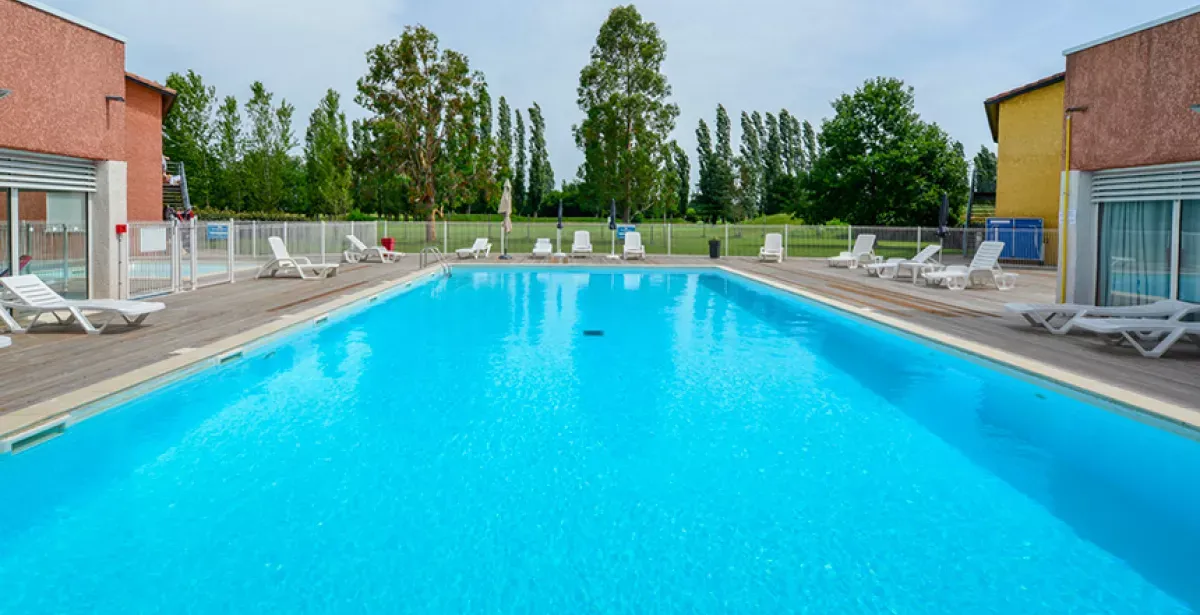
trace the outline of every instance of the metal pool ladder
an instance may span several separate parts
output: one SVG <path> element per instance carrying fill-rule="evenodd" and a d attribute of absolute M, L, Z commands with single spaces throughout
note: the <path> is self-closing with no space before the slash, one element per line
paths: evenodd
<path fill-rule="evenodd" d="M 452 266 L 445 261 L 444 255 L 441 250 L 434 246 L 428 246 L 421 250 L 419 257 L 419 268 L 423 269 L 427 263 L 436 263 L 444 274 L 449 278 L 452 274 Z"/>

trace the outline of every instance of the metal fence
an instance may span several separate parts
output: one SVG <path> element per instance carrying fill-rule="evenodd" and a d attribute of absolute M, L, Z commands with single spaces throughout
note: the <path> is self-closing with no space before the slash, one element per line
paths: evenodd
<path fill-rule="evenodd" d="M 595 254 L 621 253 L 623 242 L 606 223 L 564 221 L 561 231 L 554 222 L 514 222 L 511 234 L 502 234 L 499 218 L 491 222 L 404 221 L 352 222 L 304 222 L 210 221 L 135 223 L 130 225 L 126 279 L 129 297 L 143 297 L 235 281 L 239 272 L 253 271 L 271 259 L 268 237 L 281 237 L 291 256 L 306 257 L 314 262 L 333 263 L 342 261 L 351 234 L 369 246 L 380 245 L 382 238 L 391 238 L 397 251 L 415 254 L 432 245 L 447 253 L 472 245 L 477 238 L 487 238 L 492 245 L 492 257 L 503 251 L 513 255 L 530 254 L 538 238 L 548 238 L 558 251 L 570 253 L 576 231 L 587 231 Z M 1005 262 L 1031 266 L 1055 266 L 1057 262 L 1057 233 L 1052 230 L 1006 230 L 1004 236 L 991 236 L 984 228 L 952 229 L 942 238 L 931 227 L 814 226 L 808 225 L 673 224 L 656 222 L 631 225 L 641 235 L 647 254 L 659 256 L 708 256 L 710 240 L 719 241 L 719 254 L 724 257 L 757 257 L 768 233 L 781 234 L 786 258 L 825 258 L 850 250 L 859 235 L 875 234 L 875 253 L 882 257 L 911 257 L 931 243 L 942 243 L 944 261 L 968 260 L 981 242 L 992 239 L 1006 242 Z"/>

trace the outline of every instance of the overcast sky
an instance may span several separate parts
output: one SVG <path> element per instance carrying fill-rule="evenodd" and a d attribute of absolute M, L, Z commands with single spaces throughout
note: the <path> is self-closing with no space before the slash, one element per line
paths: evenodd
<path fill-rule="evenodd" d="M 665 71 L 681 114 L 674 134 L 694 160 L 694 133 L 699 117 L 711 118 L 719 102 L 734 116 L 735 146 L 739 111 L 786 109 L 816 125 L 831 114 L 830 101 L 874 76 L 895 76 L 915 87 L 918 110 L 926 120 L 937 122 L 972 153 L 991 141 L 981 101 L 988 97 L 1064 69 L 1062 50 L 1185 9 L 1196 0 L 721 0 L 646 0 L 636 3 L 644 18 L 656 22 L 668 45 Z M 328 86 L 342 92 L 351 119 L 364 113 L 352 102 L 357 78 L 365 71 L 365 50 L 398 35 L 406 24 L 423 24 L 439 35 L 442 46 L 467 53 L 472 67 L 485 73 L 494 100 L 503 95 L 523 110 L 537 100 L 546 115 L 548 147 L 557 180 L 573 177 L 582 158 L 571 138 L 571 125 L 580 119 L 575 90 L 597 32 L 613 3 L 580 0 L 209 0 L 43 0 L 53 6 L 127 37 L 127 70 L 161 81 L 172 71 L 197 70 L 222 96 L 232 94 L 244 103 L 250 82 L 257 80 L 298 107 L 296 132 L 301 139 L 310 111 Z"/>

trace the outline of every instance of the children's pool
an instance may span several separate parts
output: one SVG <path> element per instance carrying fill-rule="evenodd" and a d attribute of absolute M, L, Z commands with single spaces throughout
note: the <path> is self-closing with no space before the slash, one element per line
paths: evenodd
<path fill-rule="evenodd" d="M 426 283 L 351 316 L 266 344 L 235 361 L 163 387 L 71 428 L 61 437 L 0 461 L 0 611 L 16 613 L 240 612 L 313 613 L 1188 613 L 1200 607 L 1200 443 L 1122 416 L 1083 400 L 724 273 L 705 271 L 456 268 L 453 277 Z"/>

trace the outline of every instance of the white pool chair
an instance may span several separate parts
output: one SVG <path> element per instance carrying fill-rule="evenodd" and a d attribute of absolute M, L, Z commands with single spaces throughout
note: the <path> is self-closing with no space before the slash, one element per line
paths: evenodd
<path fill-rule="evenodd" d="M 553 252 L 553 246 L 549 238 L 537 238 L 532 251 L 532 258 L 548 258 Z"/>
<path fill-rule="evenodd" d="M 853 269 L 865 264 L 876 262 L 880 259 L 875 256 L 874 247 L 876 236 L 872 234 L 860 234 L 856 239 L 852 250 L 848 252 L 841 252 L 838 256 L 827 259 L 828 265 L 832 267 L 847 267 Z"/>
<path fill-rule="evenodd" d="M 982 275 L 989 277 L 998 290 L 1008 290 L 1014 288 L 1017 274 L 1003 272 L 998 262 L 1005 244 L 999 241 L 986 241 L 981 244 L 969 266 L 949 266 L 937 271 L 923 272 L 922 277 L 928 282 L 944 285 L 952 290 L 962 290 L 973 284 L 976 278 Z"/>
<path fill-rule="evenodd" d="M 760 249 L 759 257 L 761 261 L 772 260 L 782 264 L 783 258 L 783 246 L 782 235 L 778 233 L 767 233 L 764 239 L 764 245 Z"/>
<path fill-rule="evenodd" d="M 1101 335 L 1112 343 L 1120 345 L 1127 343 L 1138 351 L 1142 356 L 1150 358 L 1159 358 L 1177 342 L 1185 338 L 1189 339 L 1200 348 L 1200 322 L 1189 322 L 1148 318 L 1083 318 L 1074 319 L 1074 327 Z"/>
<path fill-rule="evenodd" d="M 897 258 L 892 258 L 882 263 L 873 263 L 866 265 L 867 273 L 887 279 L 899 278 L 902 273 L 910 272 L 915 283 L 921 274 L 934 270 L 940 266 L 934 258 L 941 249 L 941 245 L 931 244 L 924 248 L 911 259 Z"/>
<path fill-rule="evenodd" d="M 352 248 L 344 252 L 344 258 L 347 263 L 369 262 L 390 263 L 397 262 L 406 254 L 389 250 L 381 246 L 369 247 L 354 235 L 345 235 Z"/>
<path fill-rule="evenodd" d="M 632 231 L 626 233 L 623 249 L 623 255 L 624 259 L 637 258 L 644 260 L 646 255 L 645 249 L 642 243 L 640 232 Z"/>
<path fill-rule="evenodd" d="M 1074 327 L 1078 318 L 1121 318 L 1125 319 L 1140 318 L 1178 320 L 1191 314 L 1200 314 L 1200 304 L 1196 304 L 1174 300 L 1162 300 L 1146 304 L 1131 306 L 1107 307 L 1076 304 L 1043 304 L 1009 303 L 1004 306 L 1007 311 L 1021 315 L 1033 327 L 1043 327 L 1052 333 L 1058 335 L 1069 333 Z"/>
<path fill-rule="evenodd" d="M 277 273 L 296 274 L 302 279 L 308 280 L 332 277 L 336 275 L 338 268 L 337 264 L 314 264 L 306 257 L 291 257 L 282 239 L 276 236 L 270 236 L 268 241 L 273 257 L 271 261 L 263 265 L 256 274 L 256 278 L 275 277 Z"/>
<path fill-rule="evenodd" d="M 4 336 L 0 336 L 0 349 L 7 348 L 11 346 L 12 342 L 11 338 Z"/>
<path fill-rule="evenodd" d="M 0 318 L 12 333 L 25 333 L 39 324 L 51 324 L 66 325 L 77 323 L 89 334 L 100 334 L 119 316 L 128 326 L 140 326 L 151 313 L 166 309 L 163 303 L 111 299 L 73 300 L 64 299 L 35 275 L 21 275 L 0 278 L 0 282 L 7 294 L 0 302 Z M 19 324 L 22 313 L 32 313 L 34 318 L 26 325 Z M 48 314 L 54 318 L 55 322 L 40 323 L 41 317 Z M 95 322 L 85 315 L 89 312 L 94 313 Z"/>
<path fill-rule="evenodd" d="M 477 238 L 474 243 L 470 248 L 461 248 L 456 250 L 456 254 L 460 259 L 473 258 L 479 259 L 481 252 L 485 258 L 490 255 L 491 245 L 487 238 Z"/>
<path fill-rule="evenodd" d="M 593 248 L 590 239 L 590 231 L 580 231 L 574 232 L 574 239 L 572 243 L 571 250 L 571 255 L 589 255 L 593 253 Z"/>

